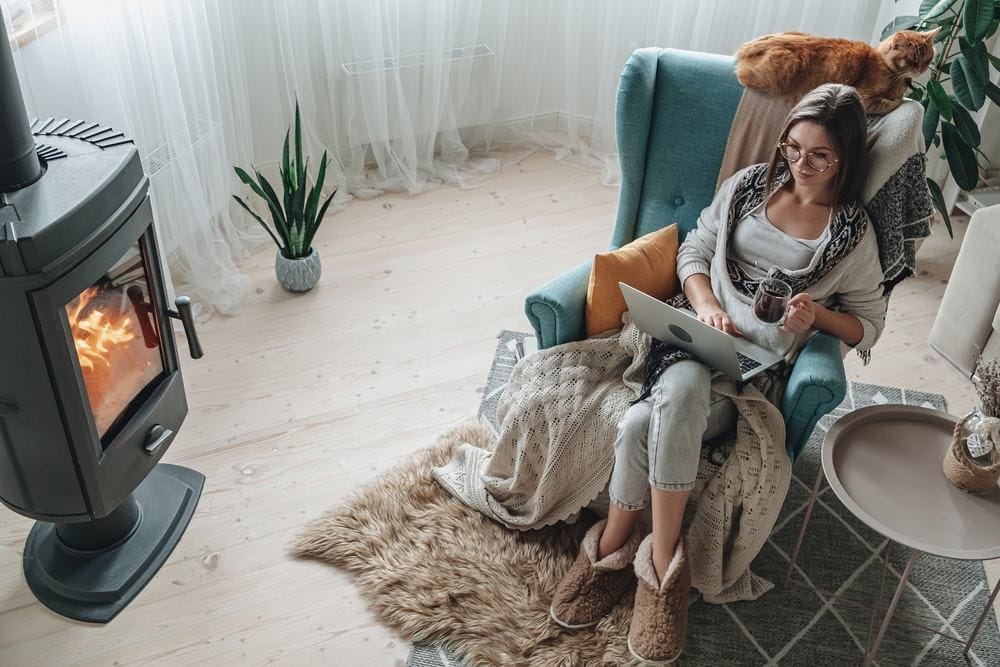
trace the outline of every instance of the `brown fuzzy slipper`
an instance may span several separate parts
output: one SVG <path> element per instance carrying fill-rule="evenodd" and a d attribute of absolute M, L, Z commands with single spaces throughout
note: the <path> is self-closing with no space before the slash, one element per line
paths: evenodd
<path fill-rule="evenodd" d="M 628 641 L 629 650 L 633 656 L 647 664 L 668 664 L 674 662 L 683 650 L 687 634 L 687 616 L 691 583 L 690 569 L 687 560 L 683 536 L 679 540 L 663 581 L 659 583 L 652 559 L 652 536 L 650 535 L 640 545 L 635 558 L 635 571 L 638 583 Z"/>
<path fill-rule="evenodd" d="M 616 603 L 626 591 L 634 576 L 631 565 L 640 541 L 639 533 L 635 530 L 621 548 L 598 561 L 597 557 L 599 541 L 607 520 L 601 520 L 589 529 L 582 540 L 578 557 L 559 583 L 550 608 L 550 616 L 555 623 L 567 629 L 578 629 L 595 625 L 610 612 Z"/>

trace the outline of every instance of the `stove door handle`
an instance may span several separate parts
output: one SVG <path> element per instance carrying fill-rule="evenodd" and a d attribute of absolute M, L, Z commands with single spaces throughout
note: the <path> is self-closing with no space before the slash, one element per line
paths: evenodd
<path fill-rule="evenodd" d="M 189 297 L 185 296 L 176 297 L 175 303 L 177 311 L 167 309 L 168 315 L 181 321 L 187 338 L 190 355 L 193 359 L 199 359 L 204 355 L 198 338 L 194 320 L 191 309 L 191 301 Z"/>
<path fill-rule="evenodd" d="M 144 448 L 146 453 L 152 455 L 156 454 L 161 447 L 172 439 L 174 435 L 174 431 L 156 423 L 150 430 L 147 435 Z"/>

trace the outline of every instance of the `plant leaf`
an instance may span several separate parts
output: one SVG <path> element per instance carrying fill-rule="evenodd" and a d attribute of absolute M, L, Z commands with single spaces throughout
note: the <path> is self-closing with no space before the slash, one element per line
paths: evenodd
<path fill-rule="evenodd" d="M 964 105 L 970 108 L 977 110 L 981 108 L 985 102 L 986 97 L 985 90 L 986 76 L 981 71 L 979 65 L 976 61 L 975 56 L 972 61 L 967 59 L 963 56 L 959 56 L 955 59 L 960 62 L 961 68 L 965 75 L 966 84 L 972 101 L 972 106 Z"/>
<path fill-rule="evenodd" d="M 245 184 L 249 186 L 262 197 L 264 196 L 262 191 L 258 192 L 260 190 L 258 185 L 250 175 L 243 169 L 239 167 L 234 167 L 234 170 L 240 180 Z"/>
<path fill-rule="evenodd" d="M 927 82 L 927 90 L 930 97 L 941 116 L 946 120 L 951 120 L 952 116 L 952 104 L 946 92 L 938 81 L 932 79 Z"/>
<path fill-rule="evenodd" d="M 978 109 L 966 71 L 962 63 L 965 59 L 961 56 L 957 56 L 951 63 L 950 68 L 950 73 L 952 85 L 956 97 L 965 108 Z M 985 90 L 982 91 L 985 96 Z"/>
<path fill-rule="evenodd" d="M 966 0 L 963 15 L 963 22 L 966 36 L 973 42 L 980 40 L 984 37 L 988 31 L 994 16 L 994 0 Z"/>
<path fill-rule="evenodd" d="M 897 17 L 883 28 L 879 41 L 883 41 L 896 32 L 903 30 L 908 30 L 914 28 L 921 21 L 920 17 L 911 15 L 907 15 Z"/>
<path fill-rule="evenodd" d="M 257 178 L 265 192 L 268 195 L 267 200 L 275 226 L 276 230 L 287 244 L 288 232 L 286 216 L 282 208 L 281 202 L 272 186 L 260 172 L 256 171 Z"/>
<path fill-rule="evenodd" d="M 289 143 L 290 131 L 287 129 L 283 145 L 282 156 L 279 172 L 280 171 L 282 179 L 283 190 L 289 189 L 291 185 L 289 180 L 290 176 Z"/>
<path fill-rule="evenodd" d="M 929 22 L 943 29 L 935 39 L 943 33 L 946 34 L 951 31 L 947 30 L 956 22 L 957 17 L 953 15 L 942 17 L 940 17 Z"/>
<path fill-rule="evenodd" d="M 925 144 L 925 153 L 930 148 L 936 135 L 940 118 L 940 114 L 933 100 L 928 100 L 928 105 L 925 110 L 922 127 Z"/>
<path fill-rule="evenodd" d="M 985 36 L 983 40 L 988 39 L 994 35 L 1000 27 L 1000 18 L 995 14 L 993 19 L 990 24 Z"/>
<path fill-rule="evenodd" d="M 950 217 L 940 187 L 935 180 L 928 178 L 926 180 L 932 201 L 935 207 L 941 214 L 950 238 L 954 238 Z"/>
<path fill-rule="evenodd" d="M 287 233 L 284 229 L 284 217 L 281 211 L 281 207 L 276 195 L 270 185 L 259 171 L 254 171 L 261 182 L 260 184 L 248 175 L 246 171 L 236 166 L 234 169 L 241 181 L 248 185 L 268 206 L 273 222 L 275 229 L 280 236 L 287 242 Z M 280 247 L 282 245 L 276 240 Z"/>
<path fill-rule="evenodd" d="M 967 191 L 974 189 L 978 182 L 978 164 L 973 148 L 966 144 L 955 126 L 945 120 L 942 124 L 942 135 L 946 157 L 953 177 L 961 189 Z"/>
<path fill-rule="evenodd" d="M 266 196 L 267 203 L 276 207 L 281 215 L 280 217 L 283 223 L 284 221 L 284 216 L 280 206 L 281 206 L 281 202 L 273 187 L 260 171 L 255 169 L 255 174 L 260 185 Z"/>
<path fill-rule="evenodd" d="M 295 110 L 295 152 L 296 166 L 298 170 L 297 175 L 298 181 L 305 181 L 305 168 L 303 156 L 302 145 L 301 122 L 299 105 L 296 97 Z M 302 186 L 302 182 L 296 182 L 296 187 Z"/>
<path fill-rule="evenodd" d="M 304 215 L 306 228 L 310 229 L 318 225 L 316 215 L 326 171 L 327 163 L 327 152 L 324 151 L 321 162 L 314 185 L 309 195 Z"/>
<path fill-rule="evenodd" d="M 294 191 L 292 201 L 292 209 L 294 217 L 295 226 L 300 229 L 305 225 L 305 212 L 306 194 L 308 187 L 307 171 L 304 166 L 300 181 L 296 190 Z"/>
<path fill-rule="evenodd" d="M 275 243 L 280 251 L 282 245 L 268 226 L 260 216 L 249 207 L 247 203 L 243 201 L 238 195 L 232 195 L 235 200 L 261 225 Z"/>
<path fill-rule="evenodd" d="M 262 188 L 246 171 L 238 167 L 234 167 L 234 170 L 242 182 L 250 187 L 253 192 L 270 205 L 267 193 Z"/>
<path fill-rule="evenodd" d="M 963 106 L 957 106 L 953 109 L 955 126 L 964 141 L 970 146 L 974 148 L 979 146 L 981 142 L 981 134 L 979 129 L 969 112 Z"/>
<path fill-rule="evenodd" d="M 980 70 L 983 74 L 983 78 L 984 84 L 989 78 L 989 66 L 988 53 L 984 42 L 980 41 L 974 45 L 974 53 L 977 58 Z"/>
<path fill-rule="evenodd" d="M 990 81 L 988 81 L 985 88 L 985 91 L 990 100 L 995 104 L 1000 105 L 1000 86 Z"/>
<path fill-rule="evenodd" d="M 292 194 L 296 187 L 294 170 L 290 155 L 290 144 L 291 128 L 286 131 L 283 148 L 282 157 L 282 187 L 283 191 L 282 195 L 287 226 L 290 229 L 294 222 L 294 213 L 292 209 Z"/>
<path fill-rule="evenodd" d="M 1000 57 L 995 56 L 987 52 L 987 58 L 992 64 L 995 69 L 1000 70 Z"/>
<path fill-rule="evenodd" d="M 984 79 L 986 75 L 986 70 L 981 69 L 981 60 L 972 44 L 964 37 L 960 37 L 959 40 L 960 49 L 963 56 L 969 64 L 977 78 Z M 982 44 L 980 41 L 978 44 Z"/>
<path fill-rule="evenodd" d="M 328 197 L 319 210 L 316 219 L 317 221 L 311 232 L 306 236 L 305 243 L 307 250 L 311 248 L 313 239 L 324 217 L 329 206 L 337 191 L 335 189 L 334 192 Z"/>
<path fill-rule="evenodd" d="M 918 12 L 920 19 L 924 21 L 938 16 L 955 4 L 956 0 L 922 0 L 919 7 Z"/>

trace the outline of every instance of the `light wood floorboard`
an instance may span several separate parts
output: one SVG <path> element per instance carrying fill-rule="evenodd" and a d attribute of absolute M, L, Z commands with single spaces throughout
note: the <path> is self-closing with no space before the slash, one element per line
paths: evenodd
<path fill-rule="evenodd" d="M 67 621 L 37 603 L 22 579 L 21 552 L 31 522 L 8 511 L 0 514 L 0 665 L 217 664 L 402 664 L 410 648 L 374 619 L 346 575 L 327 565 L 289 558 L 287 544 L 304 523 L 439 434 L 474 414 L 500 329 L 529 330 L 522 304 L 527 291 L 607 246 L 616 210 L 617 190 L 598 185 L 595 175 L 559 165 L 549 154 L 537 154 L 509 167 L 491 184 L 468 192 L 446 187 L 418 196 L 395 194 L 353 204 L 327 221 L 318 238 L 325 271 L 320 288 L 301 296 L 286 295 L 274 282 L 272 250 L 262 250 L 244 264 L 253 286 L 245 311 L 235 318 L 216 317 L 200 327 L 206 357 L 182 360 L 191 413 L 164 460 L 198 469 L 207 475 L 206 489 L 191 526 L 163 569 L 122 615 L 104 628 Z M 963 412 L 973 399 L 972 389 L 927 348 L 926 338 L 959 244 L 938 230 L 921 250 L 921 274 L 899 288 L 893 300 L 888 329 L 867 368 L 848 358 L 849 378 L 944 393 L 953 412 Z"/>

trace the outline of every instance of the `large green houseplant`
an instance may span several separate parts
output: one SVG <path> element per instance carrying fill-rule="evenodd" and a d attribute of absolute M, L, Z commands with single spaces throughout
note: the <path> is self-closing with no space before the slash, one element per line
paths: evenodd
<path fill-rule="evenodd" d="M 265 230 L 278 247 L 276 258 L 276 274 L 284 289 L 295 292 L 307 291 L 316 285 L 320 276 L 321 266 L 318 252 L 312 245 L 314 237 L 336 192 L 331 193 L 320 205 L 321 195 L 329 160 L 324 150 L 313 187 L 309 189 L 308 158 L 303 158 L 300 110 L 296 101 L 294 128 L 294 156 L 290 151 L 290 128 L 286 133 L 279 170 L 282 188 L 281 197 L 259 170 L 253 169 L 256 179 L 239 167 L 234 168 L 239 179 L 264 201 L 270 214 L 271 224 L 266 223 L 238 194 L 232 196 Z"/>
<path fill-rule="evenodd" d="M 985 42 L 1000 29 L 1000 0 L 921 0 L 917 15 L 900 16 L 883 29 L 882 40 L 895 31 L 909 29 L 926 30 L 941 27 L 934 40 L 940 45 L 930 68 L 930 77 L 925 83 L 911 82 L 910 98 L 919 101 L 925 108 L 923 129 L 927 150 L 942 145 L 951 174 L 960 188 L 967 191 L 975 188 L 979 180 L 980 158 L 988 163 L 988 158 L 979 148 L 981 139 L 980 132 L 970 112 L 981 109 L 988 100 L 1000 105 L 1000 88 L 989 79 L 991 67 L 1000 71 L 1000 59 L 988 53 Z M 950 220 L 941 189 L 935 181 L 927 179 L 935 208 L 941 213 L 950 235 L 952 231 Z M 948 94 L 943 84 L 951 82 L 952 93 Z"/>

